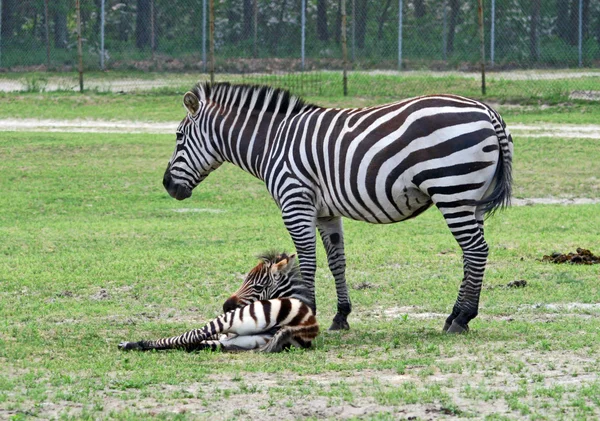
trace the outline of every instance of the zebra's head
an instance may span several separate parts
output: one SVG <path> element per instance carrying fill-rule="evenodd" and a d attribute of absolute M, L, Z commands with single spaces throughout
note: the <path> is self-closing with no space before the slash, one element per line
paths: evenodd
<path fill-rule="evenodd" d="M 164 175 L 163 184 L 170 196 L 178 200 L 184 200 L 192 195 L 192 190 L 209 175 L 212 171 L 220 166 L 223 161 L 208 137 L 208 125 L 202 125 L 206 115 L 206 101 L 198 99 L 203 95 L 200 84 L 193 91 L 187 92 L 184 96 L 183 101 L 188 113 L 177 128 L 176 137 L 176 147 Z"/>
<path fill-rule="evenodd" d="M 247 305 L 255 301 L 283 297 L 290 297 L 293 285 L 301 278 L 298 267 L 295 254 L 289 255 L 285 253 L 269 253 L 259 257 L 259 263 L 245 277 L 241 287 L 230 297 L 226 301 L 223 306 L 224 313 L 225 312 Z"/>

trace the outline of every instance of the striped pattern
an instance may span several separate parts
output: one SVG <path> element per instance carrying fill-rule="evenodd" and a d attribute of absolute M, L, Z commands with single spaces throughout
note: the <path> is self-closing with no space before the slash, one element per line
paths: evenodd
<path fill-rule="evenodd" d="M 154 340 L 122 343 L 118 346 L 124 350 L 161 350 L 179 348 L 190 351 L 204 349 L 242 350 L 259 349 L 264 352 L 278 352 L 290 346 L 306 348 L 311 346 L 313 339 L 319 334 L 319 327 L 306 292 L 308 291 L 298 269 L 294 255 L 270 253 L 261 257 L 259 264 L 247 275 L 241 288 L 225 303 L 224 308 L 233 305 L 233 309 L 227 311 L 201 328 L 192 330 L 178 336 Z M 293 295 L 289 297 L 278 295 L 285 293 Z M 235 303 L 231 300 L 235 297 Z"/>
<path fill-rule="evenodd" d="M 393 223 L 415 217 L 433 205 L 441 211 L 464 254 L 464 277 L 452 315 L 448 318 L 445 329 L 453 332 L 466 330 L 469 320 L 476 316 L 488 249 L 483 236 L 484 215 L 508 204 L 511 192 L 512 138 L 500 116 L 486 104 L 462 97 L 446 95 L 424 96 L 386 105 L 356 109 L 330 109 L 308 104 L 284 91 L 261 87 L 221 84 L 200 84 L 184 96 L 184 103 L 189 112 L 178 128 L 177 146 L 165 173 L 164 184 L 169 194 L 180 200 L 187 198 L 205 177 L 224 162 L 230 162 L 261 179 L 282 211 L 283 220 L 296 246 L 304 279 L 310 283 L 314 302 L 314 279 L 316 267 L 316 234 L 318 230 L 326 250 L 330 269 L 335 279 L 338 298 L 338 309 L 332 329 L 348 328 L 347 317 L 351 309 L 345 277 L 345 264 L 342 217 L 374 223 Z"/>

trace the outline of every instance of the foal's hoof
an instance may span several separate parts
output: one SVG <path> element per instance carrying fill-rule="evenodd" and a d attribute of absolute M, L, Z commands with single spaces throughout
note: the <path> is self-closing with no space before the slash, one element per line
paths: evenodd
<path fill-rule="evenodd" d="M 122 342 L 118 344 L 118 348 L 121 350 L 129 350 L 134 349 L 134 347 L 135 343 L 129 342 Z"/>
<path fill-rule="evenodd" d="M 459 324 L 455 321 L 453 321 L 453 322 L 448 328 L 447 324 L 448 326 L 447 322 L 444 327 L 444 331 L 447 333 L 460 334 L 467 333 L 469 330 L 468 324 L 464 326 Z"/>

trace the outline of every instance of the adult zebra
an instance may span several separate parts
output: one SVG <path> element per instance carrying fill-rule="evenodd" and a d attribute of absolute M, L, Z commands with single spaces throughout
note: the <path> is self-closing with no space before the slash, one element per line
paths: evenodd
<path fill-rule="evenodd" d="M 225 161 L 231 162 L 265 182 L 268 190 L 281 210 L 284 223 L 292 238 L 299 256 L 302 276 L 312 285 L 313 303 L 316 262 L 316 226 L 326 249 L 329 267 L 335 279 L 338 301 L 337 312 L 330 329 L 347 329 L 351 307 L 345 277 L 345 261 L 341 216 L 373 223 L 393 223 L 416 216 L 435 204 L 442 213 L 452 233 L 463 251 L 464 276 L 455 305 L 444 326 L 444 331 L 459 333 L 467 330 L 469 321 L 477 315 L 482 282 L 488 251 L 483 232 L 483 221 L 485 214 L 509 203 L 511 190 L 512 139 L 501 117 L 487 105 L 471 99 L 448 95 L 425 96 L 380 106 L 355 109 L 329 109 L 306 103 L 286 91 L 260 86 L 200 83 L 185 95 L 183 101 L 189 113 L 178 126 L 176 148 L 165 173 L 163 183 L 170 195 L 180 201 L 190 197 L 194 188 Z"/>

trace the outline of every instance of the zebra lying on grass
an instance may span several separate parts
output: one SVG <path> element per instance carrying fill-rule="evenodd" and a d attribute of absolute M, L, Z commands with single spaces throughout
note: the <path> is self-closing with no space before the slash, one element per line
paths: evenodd
<path fill-rule="evenodd" d="M 382 224 L 402 221 L 417 216 L 435 203 L 462 250 L 464 275 L 455 305 L 444 326 L 444 331 L 458 333 L 468 330 L 468 322 L 478 314 L 479 299 L 488 252 L 483 229 L 484 215 L 510 203 L 513 140 L 500 115 L 486 104 L 471 99 L 448 95 L 423 96 L 386 105 L 356 109 L 330 109 L 308 104 L 284 91 L 267 87 L 204 83 L 185 94 L 183 101 L 189 113 L 178 126 L 176 147 L 164 175 L 163 184 L 170 195 L 180 201 L 190 197 L 194 188 L 225 161 L 233 163 L 263 181 L 281 210 L 283 220 L 297 249 L 302 275 L 309 285 L 314 312 L 314 284 L 316 265 L 316 228 L 320 233 L 336 285 L 338 308 L 331 329 L 347 329 L 351 308 L 345 276 L 344 242 L 341 217 Z"/>
<path fill-rule="evenodd" d="M 311 300 L 310 290 L 301 275 L 294 255 L 268 253 L 260 257 L 259 264 L 247 274 L 240 289 L 226 301 L 223 307 L 225 313 L 199 329 L 192 330 L 175 337 L 135 342 L 121 342 L 118 347 L 123 350 L 161 350 L 179 348 L 191 351 L 205 349 L 232 351 L 258 349 L 264 352 L 278 352 L 290 346 L 308 348 L 319 332 L 319 327 L 312 309 L 314 304 Z"/>

